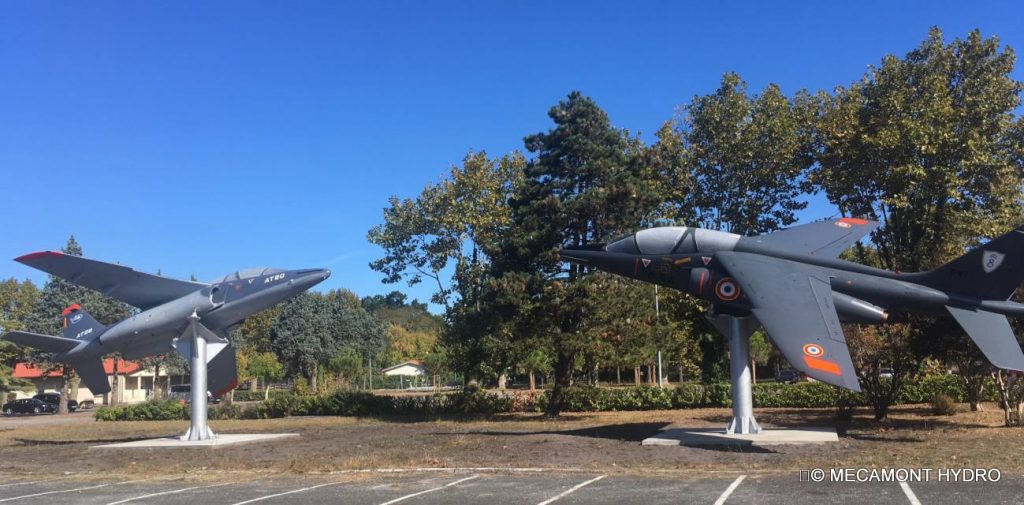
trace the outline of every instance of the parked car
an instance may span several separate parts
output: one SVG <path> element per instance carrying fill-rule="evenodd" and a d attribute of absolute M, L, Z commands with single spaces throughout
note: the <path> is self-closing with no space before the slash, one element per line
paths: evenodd
<path fill-rule="evenodd" d="M 59 407 L 60 399 L 61 395 L 58 393 L 42 393 L 34 396 L 33 398 Z M 68 399 L 68 409 L 70 412 L 74 412 L 78 410 L 79 406 L 78 402 L 72 399 Z"/>
<path fill-rule="evenodd" d="M 894 372 L 892 368 L 882 368 L 879 372 L 879 377 L 884 378 L 892 378 L 894 374 Z"/>
<path fill-rule="evenodd" d="M 777 382 L 786 383 L 792 384 L 793 383 L 799 382 L 801 378 L 799 373 L 795 370 L 791 369 L 784 369 L 780 370 L 775 379 Z"/>
<path fill-rule="evenodd" d="M 189 403 L 191 400 L 191 384 L 180 384 L 178 385 L 171 385 L 169 393 L 169 398 L 177 400 L 183 403 Z M 211 393 L 207 390 L 207 399 L 208 403 L 217 404 L 221 402 L 220 398 L 214 398 Z"/>
<path fill-rule="evenodd" d="M 11 401 L 2 406 L 3 413 L 8 416 L 21 413 L 28 414 L 53 413 L 57 411 L 57 406 L 53 404 L 33 398 L 29 399 L 22 399 Z"/>

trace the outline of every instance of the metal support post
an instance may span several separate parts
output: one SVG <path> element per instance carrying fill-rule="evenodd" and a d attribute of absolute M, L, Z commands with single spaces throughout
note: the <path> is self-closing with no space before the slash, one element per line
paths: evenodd
<path fill-rule="evenodd" d="M 182 439 L 190 441 L 199 441 L 217 437 L 209 428 L 207 422 L 207 389 L 207 338 L 196 328 L 200 317 L 194 312 L 189 318 L 191 333 L 190 373 L 191 383 L 191 425 L 188 431 Z"/>
<path fill-rule="evenodd" d="M 729 434 L 756 434 L 761 432 L 761 428 L 757 423 L 752 412 L 752 401 L 751 372 L 749 362 L 749 338 L 759 325 L 758 321 L 752 316 L 739 316 L 724 314 L 708 316 L 713 325 L 730 341 L 730 367 L 731 389 L 733 405 L 733 417 L 725 432 Z"/>

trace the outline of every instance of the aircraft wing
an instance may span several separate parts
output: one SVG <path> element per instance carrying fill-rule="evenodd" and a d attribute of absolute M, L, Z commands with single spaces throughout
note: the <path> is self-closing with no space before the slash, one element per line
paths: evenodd
<path fill-rule="evenodd" d="M 744 239 L 777 250 L 826 257 L 837 257 L 841 252 L 857 242 L 860 238 L 874 230 L 879 226 L 879 222 L 853 218 L 842 218 L 806 224 Z"/>
<path fill-rule="evenodd" d="M 820 268 L 756 254 L 736 252 L 719 252 L 713 258 L 732 275 L 745 293 L 753 307 L 752 311 L 780 351 L 792 365 L 814 379 L 856 391 L 860 391 L 859 383 L 834 305 L 830 283 Z"/>
<path fill-rule="evenodd" d="M 128 267 L 84 258 L 51 251 L 44 251 L 21 256 L 16 261 L 63 279 L 74 284 L 95 290 L 143 310 L 154 307 L 196 291 L 209 285 L 203 283 L 186 281 L 139 272 Z"/>

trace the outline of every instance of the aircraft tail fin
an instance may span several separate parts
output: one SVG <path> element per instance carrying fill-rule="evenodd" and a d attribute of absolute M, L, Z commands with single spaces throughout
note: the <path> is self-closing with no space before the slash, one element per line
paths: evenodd
<path fill-rule="evenodd" d="M 102 360 L 98 359 L 72 362 L 68 363 L 77 373 L 81 379 L 82 383 L 91 391 L 93 395 L 100 395 L 105 394 L 111 391 L 110 384 Z"/>
<path fill-rule="evenodd" d="M 990 362 L 999 368 L 1024 371 L 1024 354 L 1006 316 L 992 312 L 948 306 L 946 308 L 975 343 Z"/>
<path fill-rule="evenodd" d="M 96 320 L 78 304 L 73 304 L 62 311 L 62 324 L 64 328 L 63 337 L 70 339 L 91 341 L 100 336 L 107 328 Z"/>
<path fill-rule="evenodd" d="M 960 257 L 936 269 L 923 274 L 923 284 L 948 292 L 974 296 L 982 299 L 1005 300 L 1011 297 L 1024 279 L 1024 227 L 1020 227 L 972 250 Z"/>

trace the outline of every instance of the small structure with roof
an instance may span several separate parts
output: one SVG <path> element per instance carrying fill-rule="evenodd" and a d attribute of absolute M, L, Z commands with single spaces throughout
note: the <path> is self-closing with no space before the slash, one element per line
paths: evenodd
<path fill-rule="evenodd" d="M 385 376 L 399 376 L 400 380 L 400 388 L 404 388 L 404 377 L 413 377 L 414 379 L 409 381 L 411 386 L 414 382 L 419 382 L 419 378 L 427 375 L 427 370 L 422 360 L 417 360 L 413 359 L 381 370 Z"/>

